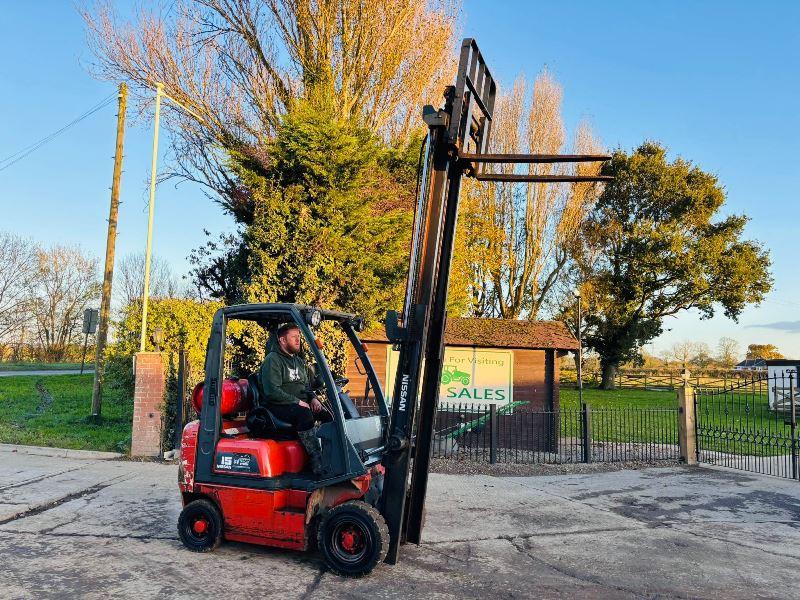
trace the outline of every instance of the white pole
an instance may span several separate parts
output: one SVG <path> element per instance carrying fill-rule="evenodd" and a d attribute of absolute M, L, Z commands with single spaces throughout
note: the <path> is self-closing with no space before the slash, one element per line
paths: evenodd
<path fill-rule="evenodd" d="M 144 280 L 142 300 L 142 315 L 140 345 L 140 352 L 145 352 L 147 315 L 149 291 L 153 225 L 157 167 L 157 161 L 159 130 L 161 97 L 163 93 L 163 83 L 158 83 L 156 87 L 154 131 L 149 198 L 149 209 L 144 271 Z"/>

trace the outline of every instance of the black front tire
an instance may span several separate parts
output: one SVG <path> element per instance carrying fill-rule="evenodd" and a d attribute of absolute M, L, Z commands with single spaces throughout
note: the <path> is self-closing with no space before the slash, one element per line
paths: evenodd
<path fill-rule="evenodd" d="M 373 507 L 362 501 L 348 501 L 329 510 L 319 524 L 317 536 L 317 545 L 331 571 L 338 575 L 348 577 L 361 577 L 370 573 L 386 556 L 389 545 L 389 535 L 388 528 L 381 514 Z"/>
<path fill-rule="evenodd" d="M 188 549 L 195 552 L 210 552 L 219 546 L 223 538 L 223 520 L 220 511 L 212 501 L 205 499 L 199 499 L 191 502 L 184 507 L 178 519 L 178 533 L 181 540 Z"/>

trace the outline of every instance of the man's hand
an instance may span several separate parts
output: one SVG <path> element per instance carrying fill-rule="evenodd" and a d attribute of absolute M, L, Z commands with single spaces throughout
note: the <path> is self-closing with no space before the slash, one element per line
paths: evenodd
<path fill-rule="evenodd" d="M 312 390 L 308 390 L 306 393 L 306 397 L 307 403 L 302 403 L 311 409 L 313 413 L 317 413 L 321 411 L 323 407 L 321 403 L 317 398 L 316 393 Z"/>
<path fill-rule="evenodd" d="M 316 394 L 312 390 L 305 393 L 306 400 L 299 399 L 298 405 L 311 410 L 313 413 L 317 413 L 324 409 L 323 408 L 322 404 L 317 398 Z"/>

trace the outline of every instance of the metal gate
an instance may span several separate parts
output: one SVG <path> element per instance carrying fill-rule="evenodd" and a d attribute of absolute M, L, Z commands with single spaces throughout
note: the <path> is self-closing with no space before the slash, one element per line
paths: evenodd
<path fill-rule="evenodd" d="M 717 389 L 694 389 L 698 461 L 775 476 L 798 479 L 797 376 L 793 369 L 766 376 L 756 377 Z"/>

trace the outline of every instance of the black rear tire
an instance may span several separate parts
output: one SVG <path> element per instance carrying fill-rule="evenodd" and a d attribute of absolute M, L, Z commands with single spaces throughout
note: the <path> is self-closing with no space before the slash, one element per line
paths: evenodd
<path fill-rule="evenodd" d="M 188 549 L 195 552 L 210 552 L 219 546 L 223 538 L 223 520 L 220 511 L 212 501 L 205 499 L 199 499 L 191 502 L 184 507 L 178 519 L 178 533 L 181 540 Z"/>
<path fill-rule="evenodd" d="M 389 535 L 388 528 L 381 514 L 373 507 L 362 501 L 349 501 L 334 507 L 325 514 L 318 527 L 317 544 L 330 570 L 337 575 L 348 577 L 361 577 L 367 575 L 385 558 L 389 545 Z"/>

